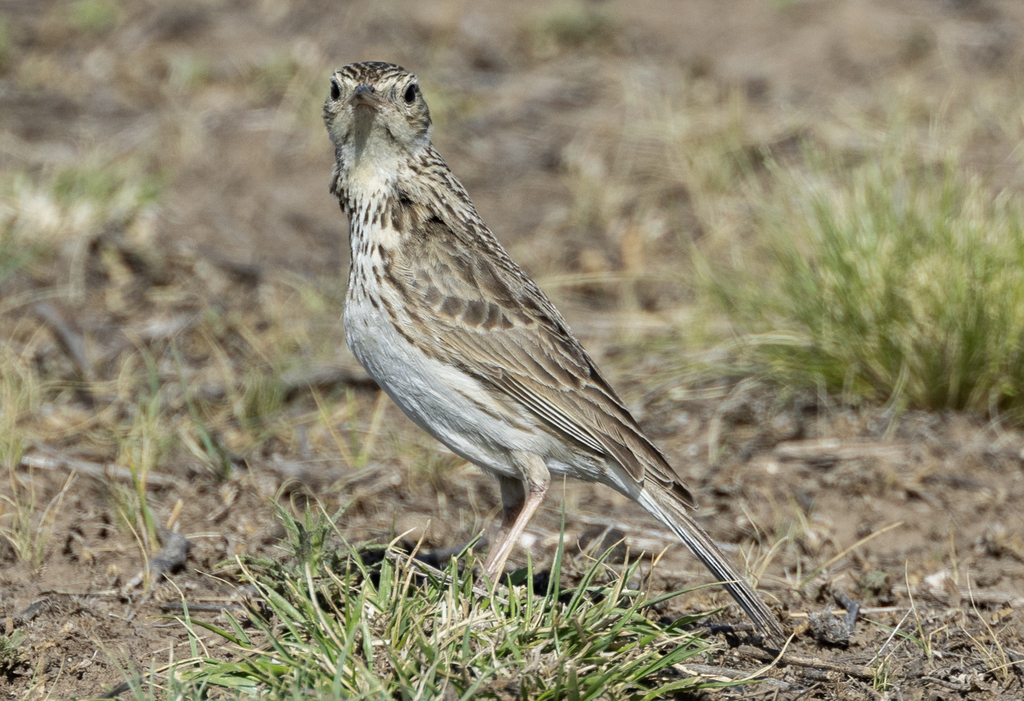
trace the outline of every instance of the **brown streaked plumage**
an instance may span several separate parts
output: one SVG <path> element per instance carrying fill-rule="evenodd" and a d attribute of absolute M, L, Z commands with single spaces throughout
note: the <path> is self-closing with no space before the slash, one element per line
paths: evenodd
<path fill-rule="evenodd" d="M 777 619 L 687 512 L 696 501 L 656 446 L 647 438 L 550 301 L 507 254 L 477 214 L 469 196 L 430 142 L 431 117 L 414 75 L 390 63 L 368 62 L 349 65 L 333 74 L 323 116 L 337 157 L 330 188 L 349 218 L 351 257 L 345 312 L 346 341 L 365 368 L 414 421 L 456 453 L 498 477 L 504 509 L 502 525 L 485 567 L 492 580 L 502 572 L 509 553 L 547 491 L 551 473 L 602 483 L 631 498 L 672 529 L 725 586 L 761 630 L 777 645 L 785 637 Z"/>

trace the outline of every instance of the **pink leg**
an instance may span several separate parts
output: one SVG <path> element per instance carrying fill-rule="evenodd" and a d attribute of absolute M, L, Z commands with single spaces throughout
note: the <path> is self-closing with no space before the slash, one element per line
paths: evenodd
<path fill-rule="evenodd" d="M 529 521 L 544 499 L 550 483 L 550 476 L 542 459 L 536 455 L 520 453 L 516 455 L 523 470 L 524 480 L 520 481 L 506 477 L 499 477 L 503 506 L 503 516 L 502 523 L 485 564 L 485 570 L 491 582 L 496 582 L 503 573 L 507 559 L 518 542 Z"/>

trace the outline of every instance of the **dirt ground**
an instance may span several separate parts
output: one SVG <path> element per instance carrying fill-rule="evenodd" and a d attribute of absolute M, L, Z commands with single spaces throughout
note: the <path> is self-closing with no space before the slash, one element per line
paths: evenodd
<path fill-rule="evenodd" d="M 832 645 L 802 627 L 791 651 L 856 667 L 886 659 L 887 680 L 855 678 L 824 668 L 814 677 L 782 669 L 771 673 L 791 686 L 743 692 L 781 699 L 1023 699 L 1024 607 L 1024 433 L 983 417 L 846 406 L 827 396 L 782 394 L 761 383 L 674 380 L 664 343 L 687 317 L 692 290 L 656 282 L 677 273 L 685 246 L 664 240 L 640 267 L 655 281 L 625 302 L 598 284 L 564 285 L 563 275 L 598 276 L 633 270 L 628 245 L 574 222 L 582 173 L 605 168 L 635 182 L 616 205 L 622 212 L 647 197 L 675 215 L 692 243 L 706 235 L 691 183 L 680 182 L 634 118 L 688 79 L 724 97 L 741 94 L 755 144 L 776 144 L 796 132 L 834 143 L 847 115 L 881 113 L 895 93 L 970 95 L 973 86 L 1013 85 L 1024 72 L 1024 5 L 1009 0 L 593 1 L 576 7 L 577 24 L 542 23 L 552 10 L 543 2 L 401 1 L 379 3 L 198 0 L 191 2 L 9 0 L 0 7 L 8 40 L 0 76 L 0 169 L 32 178 L 91 159 L 129 161 L 161 182 L 163 191 L 141 230 L 94 232 L 90 244 L 0 281 L 0 319 L 10 348 L 28 348 L 50 383 L 6 485 L 0 527 L 28 488 L 50 538 L 36 562 L 19 559 L 12 543 L 0 541 L 0 634 L 24 633 L 22 660 L 0 666 L 0 697 L 37 699 L 99 696 L 129 675 L 188 655 L 183 628 L 168 618 L 186 596 L 194 615 L 216 621 L 221 605 L 242 593 L 215 574 L 217 563 L 242 553 L 274 556 L 281 533 L 272 504 L 318 501 L 341 516 L 346 535 L 355 540 L 402 534 L 429 550 L 460 546 L 492 522 L 499 503 L 494 483 L 434 445 L 379 394 L 345 348 L 339 318 L 347 253 L 346 223 L 326 189 L 333 154 L 317 120 L 329 70 L 355 60 L 393 60 L 420 74 L 435 117 L 435 142 L 501 240 L 550 293 L 650 433 L 699 496 L 701 523 L 760 579 L 759 587 L 792 627 L 835 607 L 839 591 L 863 607 L 849 644 Z M 146 593 L 135 579 L 144 569 L 139 535 L 126 526 L 122 507 L 132 483 L 104 466 L 124 463 L 118 437 L 101 431 L 140 397 L 122 390 L 123 358 L 141 348 L 157 359 L 155 377 L 174 377 L 174 361 L 209 406 L 251 401 L 252 392 L 232 389 L 230 378 L 251 378 L 269 364 L 277 373 L 276 419 L 252 443 L 228 420 L 220 437 L 230 464 L 216 476 L 180 441 L 163 448 L 146 489 L 153 514 L 193 543 L 186 566 Z M 563 510 L 570 544 L 612 528 L 633 551 L 667 552 L 654 575 L 665 591 L 707 581 L 707 575 L 670 534 L 634 505 L 605 489 L 570 483 L 543 507 L 523 542 L 537 562 L 550 562 Z M 315 355 L 295 362 L 231 350 L 266 333 L 288 337 L 289 309 L 308 283 L 320 293 Z M 1011 155 L 1020 145 L 995 125 L 963 145 L 962 162 L 995 187 L 1020 192 L 1024 175 Z M 316 419 L 322 398 L 377 446 L 355 465 Z M 741 624 L 743 616 L 719 589 L 704 589 L 674 601 L 666 613 L 726 607 L 714 620 Z M 84 368 L 38 306 L 41 299 L 84 341 Z M 762 665 L 725 647 L 706 664 L 752 671 Z M 183 394 L 167 391 L 159 416 L 189 416 Z M 212 335 L 228 352 L 222 357 L 205 345 Z M 68 292 L 75 270 L 81 270 L 81 293 Z M 602 158 L 579 157 L 595 141 Z"/>

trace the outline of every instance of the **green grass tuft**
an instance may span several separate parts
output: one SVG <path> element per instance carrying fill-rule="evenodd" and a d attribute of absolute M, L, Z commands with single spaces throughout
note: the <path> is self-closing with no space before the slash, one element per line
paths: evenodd
<path fill-rule="evenodd" d="M 260 605 L 250 608 L 251 628 L 229 613 L 227 630 L 186 617 L 181 620 L 192 632 L 197 625 L 219 634 L 238 654 L 229 662 L 200 657 L 179 665 L 176 671 L 182 685 L 170 691 L 169 698 L 192 698 L 199 689 L 236 698 L 284 699 L 299 698 L 506 698 L 508 694 L 531 699 L 654 698 L 674 690 L 700 688 L 699 681 L 680 675 L 672 666 L 709 650 L 707 642 L 681 629 L 696 619 L 686 618 L 664 625 L 647 611 L 658 601 L 635 589 L 640 561 L 613 570 L 600 558 L 574 589 L 561 589 L 556 575 L 543 592 L 522 584 L 487 593 L 454 558 L 443 573 L 412 562 L 407 554 L 377 546 L 352 547 L 341 540 L 331 519 L 307 513 L 301 522 L 283 514 L 291 549 L 288 557 L 272 560 L 237 560 L 238 575 L 254 589 Z M 532 581 L 532 567 L 518 574 L 521 580 Z"/>
<path fill-rule="evenodd" d="M 24 662 L 24 657 L 27 647 L 26 643 L 27 639 L 27 635 L 24 630 L 15 630 L 8 635 L 0 635 L 0 673 L 8 673 Z"/>
<path fill-rule="evenodd" d="M 797 387 L 825 388 L 853 402 L 861 398 L 921 409 L 951 409 L 1010 414 L 1017 422 L 1024 419 L 1024 233 L 1020 208 L 1003 197 L 992 198 L 989 192 L 945 163 L 937 167 L 889 154 L 851 170 L 816 168 L 808 180 L 774 170 L 779 186 L 760 211 L 765 247 L 742 255 L 748 262 L 712 272 L 709 286 L 717 302 L 744 334 L 738 346 L 740 372 L 769 377 Z M 826 184 L 831 176 L 842 181 L 838 187 Z"/>

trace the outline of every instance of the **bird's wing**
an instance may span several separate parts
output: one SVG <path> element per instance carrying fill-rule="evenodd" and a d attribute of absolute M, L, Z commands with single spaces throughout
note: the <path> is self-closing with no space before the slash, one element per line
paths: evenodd
<path fill-rule="evenodd" d="M 456 245 L 455 232 L 438 217 L 424 218 L 414 223 L 416 245 L 402 248 L 410 252 L 408 260 L 392 256 L 386 273 L 406 302 L 404 307 L 429 340 L 423 350 L 517 400 L 555 432 L 622 466 L 639 485 L 648 477 L 692 507 L 696 500 L 659 451 L 647 438 L 549 300 L 504 251 L 482 224 L 471 223 L 473 248 L 465 238 Z M 488 255 L 481 255 L 480 245 L 486 247 Z"/>

